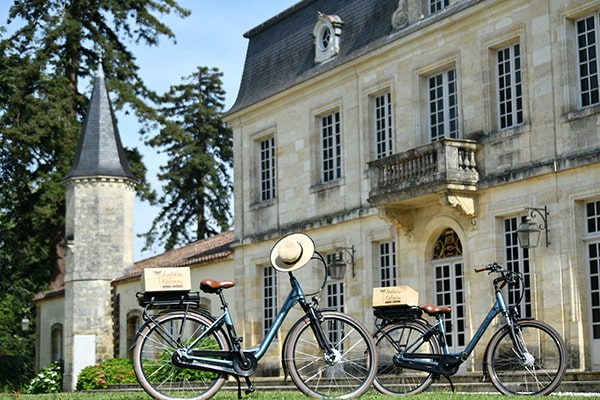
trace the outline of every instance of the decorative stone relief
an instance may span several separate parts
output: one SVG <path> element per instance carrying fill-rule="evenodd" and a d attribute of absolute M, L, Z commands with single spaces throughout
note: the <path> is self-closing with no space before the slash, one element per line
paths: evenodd
<path fill-rule="evenodd" d="M 399 227 L 407 232 L 408 235 L 410 236 L 413 229 L 413 217 L 411 212 L 407 210 L 397 208 L 385 207 L 379 209 L 379 216 L 385 221 Z"/>
<path fill-rule="evenodd" d="M 475 217 L 477 213 L 476 212 L 476 207 L 475 198 L 472 196 L 461 194 L 447 193 L 442 195 L 441 202 L 446 205 L 466 216 Z"/>
<path fill-rule="evenodd" d="M 392 16 L 392 21 L 391 21 L 393 29 L 399 29 L 405 27 L 408 23 L 407 0 L 399 0 L 398 7 Z"/>
<path fill-rule="evenodd" d="M 321 63 L 330 59 L 339 53 L 340 44 L 340 40 L 342 32 L 343 22 L 339 16 L 335 15 L 326 15 L 320 12 L 319 11 L 317 22 L 314 27 L 312 33 L 315 39 L 315 63 Z"/>

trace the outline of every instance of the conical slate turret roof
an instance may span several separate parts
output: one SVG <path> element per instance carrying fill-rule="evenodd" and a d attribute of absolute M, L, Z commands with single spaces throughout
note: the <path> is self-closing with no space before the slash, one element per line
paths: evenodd
<path fill-rule="evenodd" d="M 118 131 L 111 103 L 109 98 L 103 71 L 100 67 L 96 76 L 93 91 L 86 115 L 79 143 L 71 169 L 65 179 L 80 177 L 92 177 L 103 176 L 129 178 L 138 181 L 131 170 L 124 151 Z"/>

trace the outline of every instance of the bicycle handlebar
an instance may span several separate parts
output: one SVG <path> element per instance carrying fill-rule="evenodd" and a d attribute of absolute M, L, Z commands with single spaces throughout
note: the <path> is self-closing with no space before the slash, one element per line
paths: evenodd
<path fill-rule="evenodd" d="M 490 264 L 473 269 L 477 273 L 485 271 L 489 271 L 489 273 L 499 273 L 501 276 L 494 279 L 494 287 L 501 289 L 507 284 L 511 287 L 517 285 L 518 281 L 523 279 L 522 273 L 507 270 L 503 269 L 502 266 L 495 262 Z"/>
<path fill-rule="evenodd" d="M 501 272 L 503 271 L 501 266 L 495 262 L 494 263 L 488 264 L 487 265 L 475 268 L 474 271 L 477 273 L 485 271 L 489 271 L 490 273 L 495 272 Z"/>

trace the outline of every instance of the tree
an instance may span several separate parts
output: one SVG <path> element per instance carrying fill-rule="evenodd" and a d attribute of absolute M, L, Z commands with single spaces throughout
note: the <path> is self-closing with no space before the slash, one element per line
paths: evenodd
<path fill-rule="evenodd" d="M 161 37 L 174 38 L 173 32 L 161 22 L 159 16 L 172 13 L 185 17 L 191 13 L 178 5 L 175 0 L 141 0 L 133 2 L 117 2 L 110 0 L 26 1 L 14 1 L 10 10 L 8 23 L 18 19 L 19 27 L 11 36 L 0 39 L 0 286 L 0 305 L 8 294 L 36 293 L 48 287 L 61 286 L 63 268 L 61 244 L 64 240 L 65 193 L 62 180 L 69 170 L 80 134 L 93 76 L 101 63 L 111 91 L 111 98 L 116 109 L 130 108 L 141 122 L 150 123 L 158 117 L 151 104 L 155 94 L 145 86 L 139 75 L 134 55 L 127 49 L 130 42 L 157 46 Z M 138 151 L 130 148 L 135 173 L 146 173 Z M 143 181 L 137 188 L 141 198 L 153 199 L 143 176 L 138 176 Z M 21 277 L 31 278 L 26 290 L 22 290 Z"/>
<path fill-rule="evenodd" d="M 232 139 L 232 132 L 221 119 L 225 91 L 222 89 L 221 74 L 216 68 L 198 67 L 197 71 L 184 79 L 184 83 L 170 87 L 169 91 L 158 99 L 160 113 L 164 118 L 160 132 L 146 143 L 160 149 L 168 155 L 168 163 L 160 168 L 159 180 L 167 183 L 163 186 L 163 195 L 154 203 L 163 207 L 154 220 L 150 229 L 145 235 L 147 248 L 157 240 L 164 244 L 166 251 L 176 246 L 213 235 L 228 228 L 230 221 L 230 202 L 232 191 L 231 171 L 233 162 Z"/>

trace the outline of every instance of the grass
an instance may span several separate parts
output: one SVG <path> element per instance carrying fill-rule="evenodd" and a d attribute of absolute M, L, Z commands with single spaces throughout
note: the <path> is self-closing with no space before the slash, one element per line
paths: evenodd
<path fill-rule="evenodd" d="M 76 392 L 74 393 L 64 393 L 37 395 L 9 394 L 5 393 L 0 395 L 1 400 L 107 400 L 150 400 L 149 396 L 142 392 Z M 509 397 L 498 394 L 485 394 L 475 393 L 471 394 L 459 393 L 446 393 L 433 392 L 416 395 L 405 396 L 407 400 L 484 400 L 531 399 L 531 396 L 515 396 Z M 262 391 L 247 395 L 243 395 L 243 400 L 304 400 L 310 399 L 299 392 L 291 391 L 272 392 L 270 391 Z M 600 399 L 600 393 L 596 395 L 582 394 L 564 395 L 562 396 L 556 395 L 550 396 L 568 400 L 581 400 Z M 221 391 L 212 398 L 216 400 L 237 400 L 237 392 L 233 391 Z M 370 392 L 360 398 L 362 400 L 381 400 L 394 398 L 374 392 Z"/>

